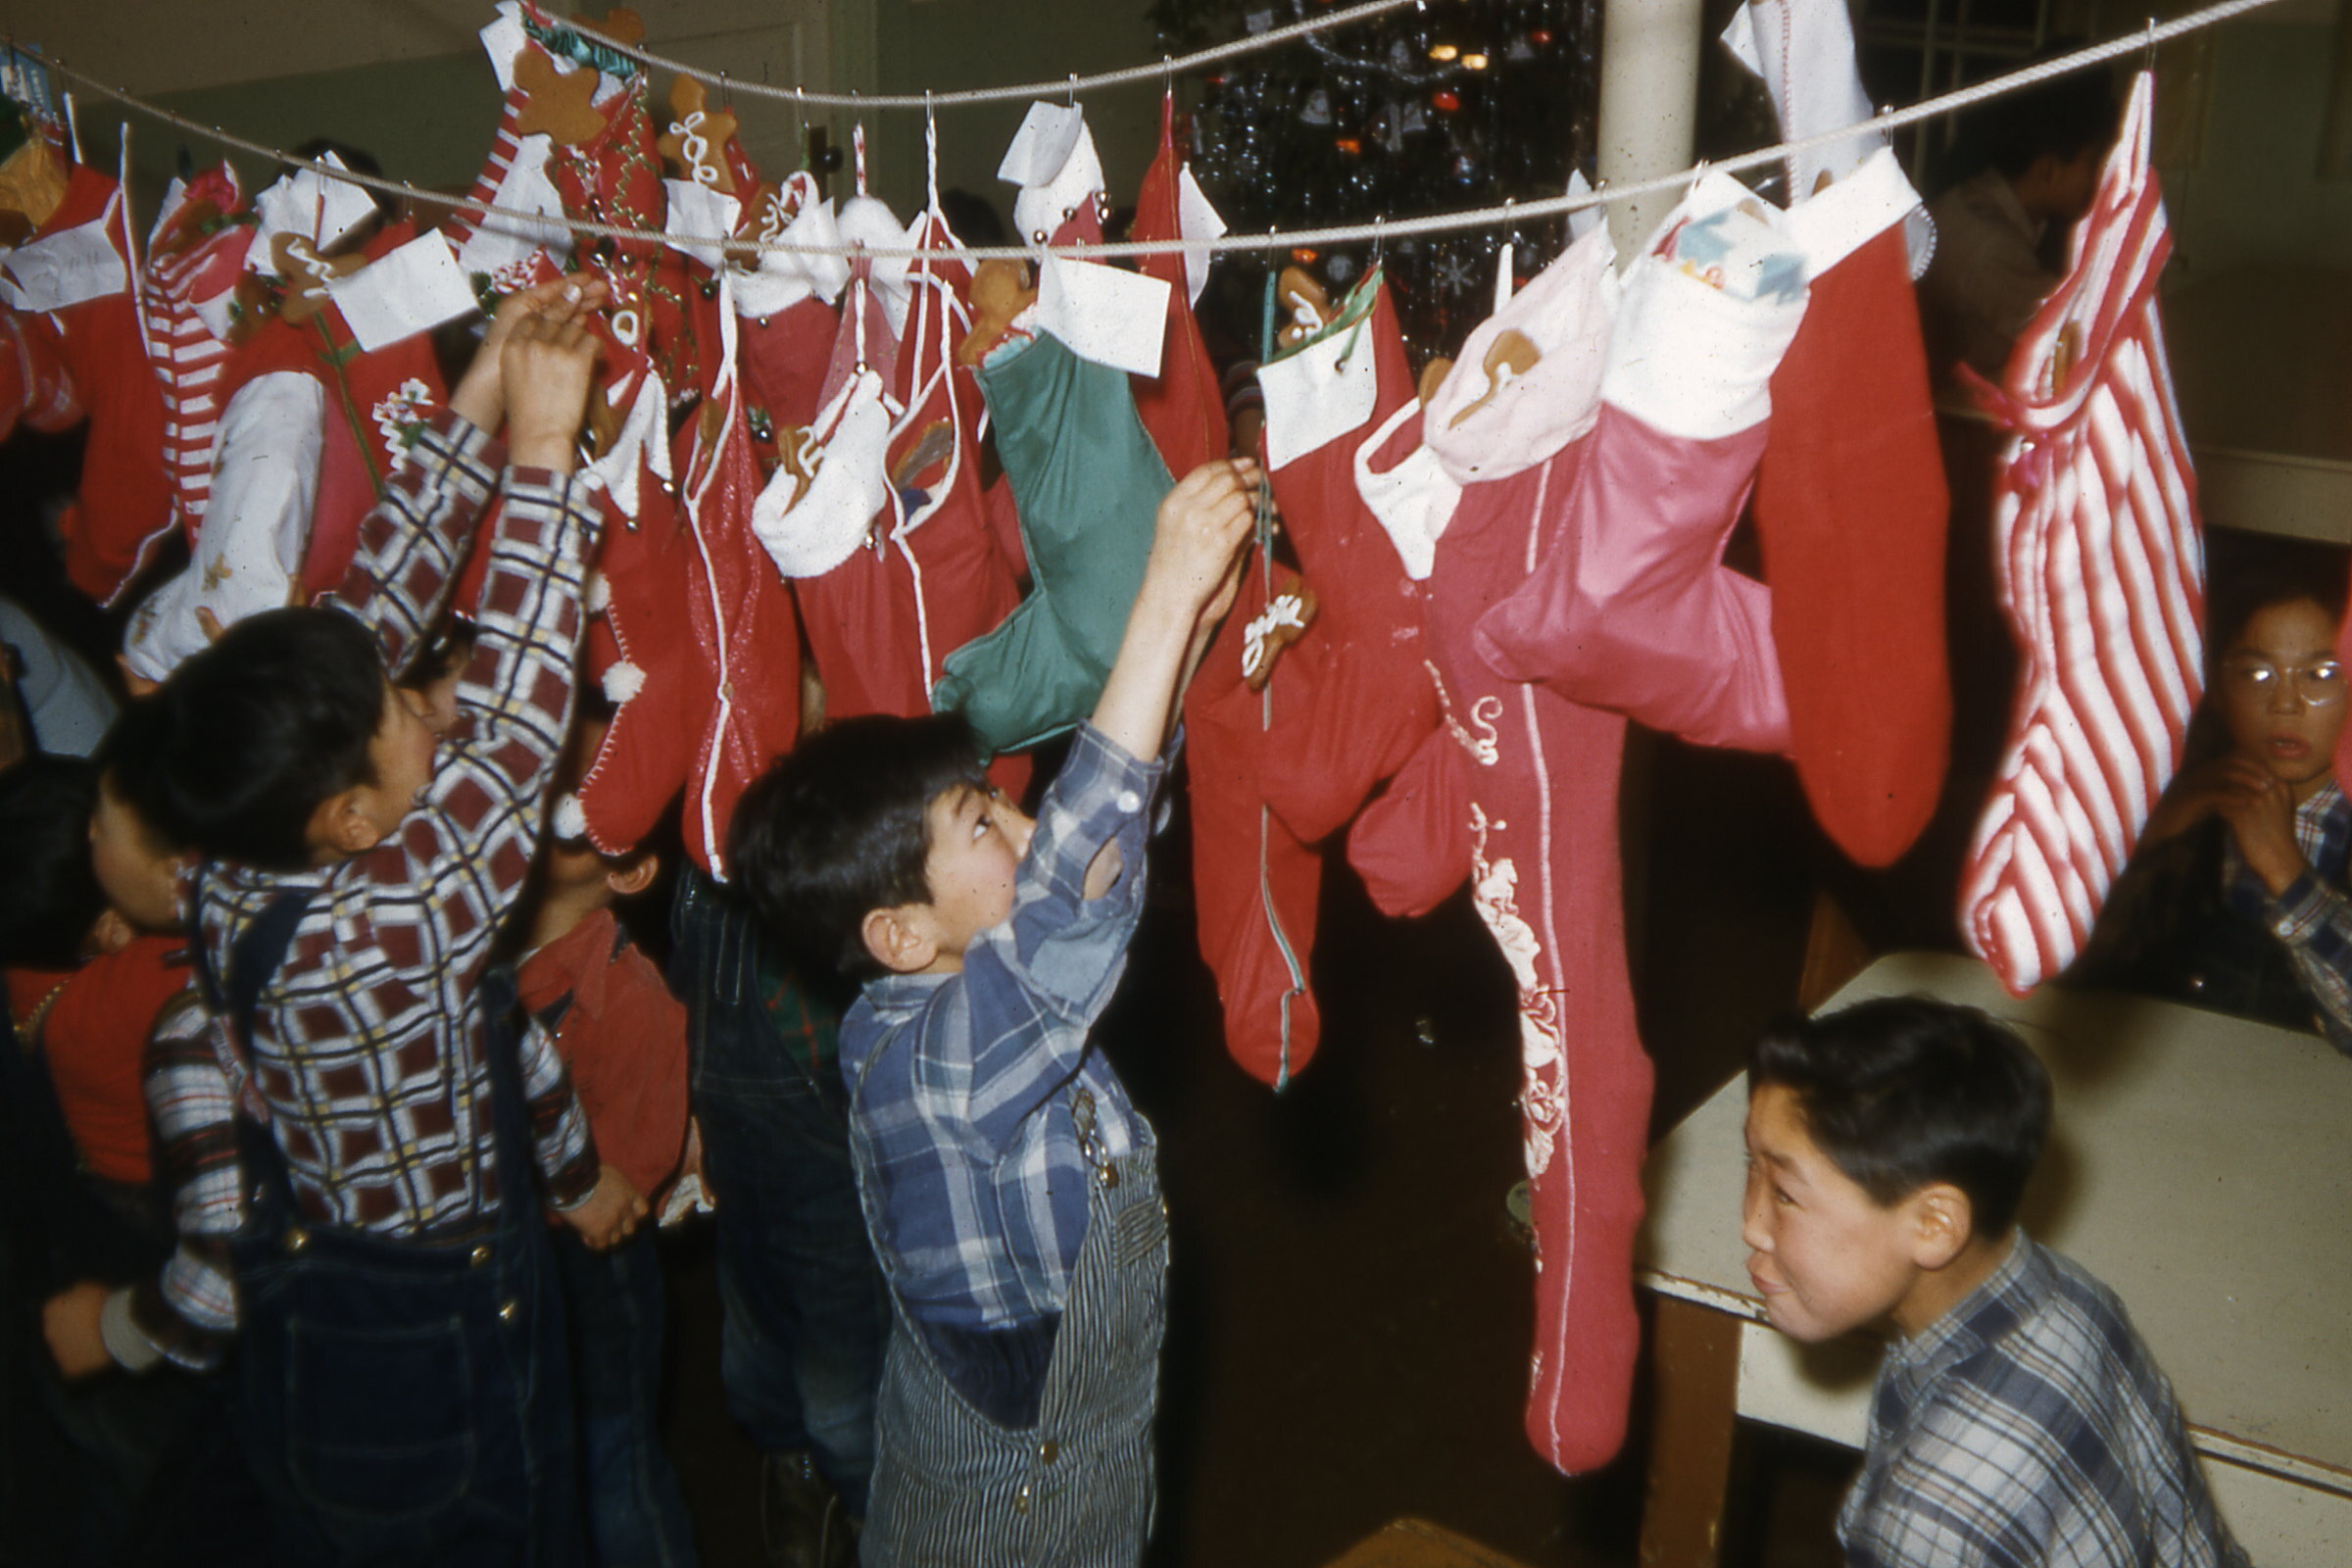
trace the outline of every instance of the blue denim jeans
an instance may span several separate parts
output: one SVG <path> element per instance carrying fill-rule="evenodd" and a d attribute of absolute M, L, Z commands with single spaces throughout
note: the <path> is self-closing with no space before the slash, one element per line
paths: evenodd
<path fill-rule="evenodd" d="M 431 1564 L 435 1568 L 572 1568 L 584 1560 L 563 1298 L 530 1166 L 513 1034 L 495 1026 L 490 1044 L 502 1202 L 487 1229 L 462 1237 L 407 1240 L 301 1223 L 294 1209 L 285 1163 L 271 1132 L 240 1116 L 238 1143 L 255 1208 L 230 1250 L 241 1303 L 233 1366 L 234 1417 L 255 1481 L 267 1497 L 278 1557 L 311 1568 Z M 512 1004 L 511 982 L 495 972 L 483 979 L 495 1019 Z"/>
<path fill-rule="evenodd" d="M 664 1304 L 661 1250 L 650 1226 L 608 1252 L 593 1252 L 573 1230 L 555 1230 L 556 1273 L 564 1282 L 564 1310 L 571 1325 L 571 1400 L 580 1422 L 580 1476 L 588 1494 L 588 1537 L 597 1568 L 695 1568 L 694 1534 L 658 1425 L 662 1389 L 662 1327 Z"/>
<path fill-rule="evenodd" d="M 768 1454 L 808 1449 L 853 1512 L 862 1517 L 873 1459 L 873 1405 L 890 1330 L 889 1298 L 867 1240 L 848 1146 L 846 1100 L 832 1056 L 831 1012 L 789 981 L 771 956 L 762 980 L 764 941 L 749 909 L 691 867 L 681 876 L 672 921 L 674 947 L 668 982 L 690 1010 L 692 1105 L 702 1128 L 707 1178 L 716 1206 L 715 1241 L 723 1309 L 722 1375 L 730 1411 L 756 1446 Z M 814 1070 L 788 1045 L 788 1026 L 821 1036 L 821 1064 Z M 782 1022 L 766 996 L 779 982 L 787 988 Z"/>

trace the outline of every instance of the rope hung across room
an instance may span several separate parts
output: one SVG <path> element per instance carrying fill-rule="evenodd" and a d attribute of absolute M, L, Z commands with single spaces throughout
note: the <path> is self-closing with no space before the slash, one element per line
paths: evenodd
<path fill-rule="evenodd" d="M 1226 236 L 1207 241 L 1112 242 L 1079 247 L 975 247 L 965 253 L 975 260 L 1021 260 L 1052 253 L 1117 259 L 1168 253 L 1212 254 L 1268 252 L 1506 227 L 1557 218 L 1604 204 L 1686 187 L 1701 171 L 1697 167 L 1585 193 L 1406 219 Z M 2030 88 L 2044 81 L 2146 50 L 2273 5 L 2281 0 L 2225 0 L 2182 17 L 1837 129 L 1710 162 L 1706 167 L 1734 172 L 1784 161 L 1793 155 L 1871 132 L 1888 131 Z M 1175 74 L 1428 0 L 1372 0 L 1365 4 L 1170 61 L 1101 74 L 997 88 L 872 97 L 761 87 L 759 94 L 786 101 L 873 109 L 935 109 L 1030 97 L 1053 97 L 1142 82 L 1162 83 Z M 29 49 L 57 74 L 128 109 L 223 146 L 391 195 L 539 225 L 549 219 L 324 165 L 223 131 L 137 97 Z M 687 244 L 807 255 L 865 255 L 884 260 L 910 260 L 924 254 L 915 247 L 822 246 L 720 236 L 671 236 L 662 231 L 568 220 L 564 225 L 578 235 L 649 243 L 675 239 Z M 597 41 L 645 64 L 677 70 L 714 83 L 722 78 L 599 37 Z M 749 94 L 756 84 L 727 78 L 730 92 Z"/>

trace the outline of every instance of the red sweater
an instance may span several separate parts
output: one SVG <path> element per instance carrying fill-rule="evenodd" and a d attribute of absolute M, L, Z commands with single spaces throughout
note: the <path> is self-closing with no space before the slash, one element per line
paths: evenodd
<path fill-rule="evenodd" d="M 675 1175 L 682 1154 L 688 1114 L 686 1011 L 666 988 L 657 967 L 627 939 L 609 908 L 584 917 L 572 930 L 530 956 L 518 969 L 518 989 L 525 1007 L 548 1032 L 569 1074 L 602 1158 L 619 1168 L 649 1200 Z"/>
<path fill-rule="evenodd" d="M 94 1174 L 111 1181 L 143 1185 L 152 1177 L 152 1140 L 142 1085 L 142 1065 L 149 1033 L 158 1010 L 190 982 L 183 936 L 141 936 L 117 953 L 103 955 L 70 972 L 11 969 L 7 976 L 12 1010 L 21 1027 L 54 991 L 39 1033 L 62 1114 L 81 1157 Z"/>

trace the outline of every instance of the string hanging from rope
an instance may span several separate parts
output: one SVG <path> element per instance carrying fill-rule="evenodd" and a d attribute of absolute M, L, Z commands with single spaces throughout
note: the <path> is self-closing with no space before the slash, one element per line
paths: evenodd
<path fill-rule="evenodd" d="M 972 247 L 960 253 L 974 260 L 1029 260 L 1046 254 L 1102 259 L 1180 253 L 1221 255 L 1393 241 L 1407 237 L 1517 226 L 1656 192 L 1681 190 L 1707 169 L 1734 172 L 1786 160 L 1795 154 L 1954 112 L 2168 42 L 2282 1 L 2222 0 L 2214 5 L 2016 72 L 1838 128 L 1635 181 L 1605 183 L 1594 191 L 1404 219 L 1390 218 L 1362 223 L 1222 236 L 1213 240 L 1124 241 L 1083 245 Z M 510 209 L 334 167 L 240 137 L 133 96 L 23 46 L 56 73 L 120 105 L 227 147 L 391 195 L 519 224 L 524 234 L 565 229 L 585 237 L 810 256 L 865 256 L 878 260 L 914 260 L 927 253 L 914 246 L 820 245 L 721 236 L 680 235 Z M 1067 92 L 1067 81 L 1046 84 L 1051 92 Z M 1161 66 L 1138 69 L 1157 78 Z"/>

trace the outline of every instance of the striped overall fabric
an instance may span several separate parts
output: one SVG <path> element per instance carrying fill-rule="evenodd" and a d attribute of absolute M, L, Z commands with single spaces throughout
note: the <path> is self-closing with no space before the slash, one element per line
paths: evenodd
<path fill-rule="evenodd" d="M 1009 1430 L 977 1413 L 942 1373 L 902 1305 L 897 1313 L 877 1403 L 876 1461 L 860 1554 L 868 1568 L 1125 1568 L 1139 1561 L 1154 1511 L 1152 1433 L 1168 1254 L 1166 1211 L 1149 1140 L 1129 1154 L 1103 1163 L 1090 1184 L 1088 1224 L 1051 1358 L 1036 1428 Z M 853 1118 L 853 1141 L 869 1229 L 888 1274 L 878 1199 L 866 1177 L 871 1154 L 859 1123 Z M 1067 1114 L 1058 1103 L 1043 1114 Z"/>
<path fill-rule="evenodd" d="M 2171 242 L 2150 164 L 2151 77 L 2136 79 L 2091 211 L 2077 236 L 2073 269 L 2018 342 L 2001 390 L 1986 396 L 2010 433 L 1998 481 L 1994 537 L 2003 602 L 2025 659 L 2023 685 L 2001 763 L 1962 878 L 1960 918 L 1967 942 L 2018 995 L 2072 961 L 2180 759 L 2185 727 L 2201 693 L 2202 555 L 2193 475 L 2174 398 L 2153 296 Z"/>

